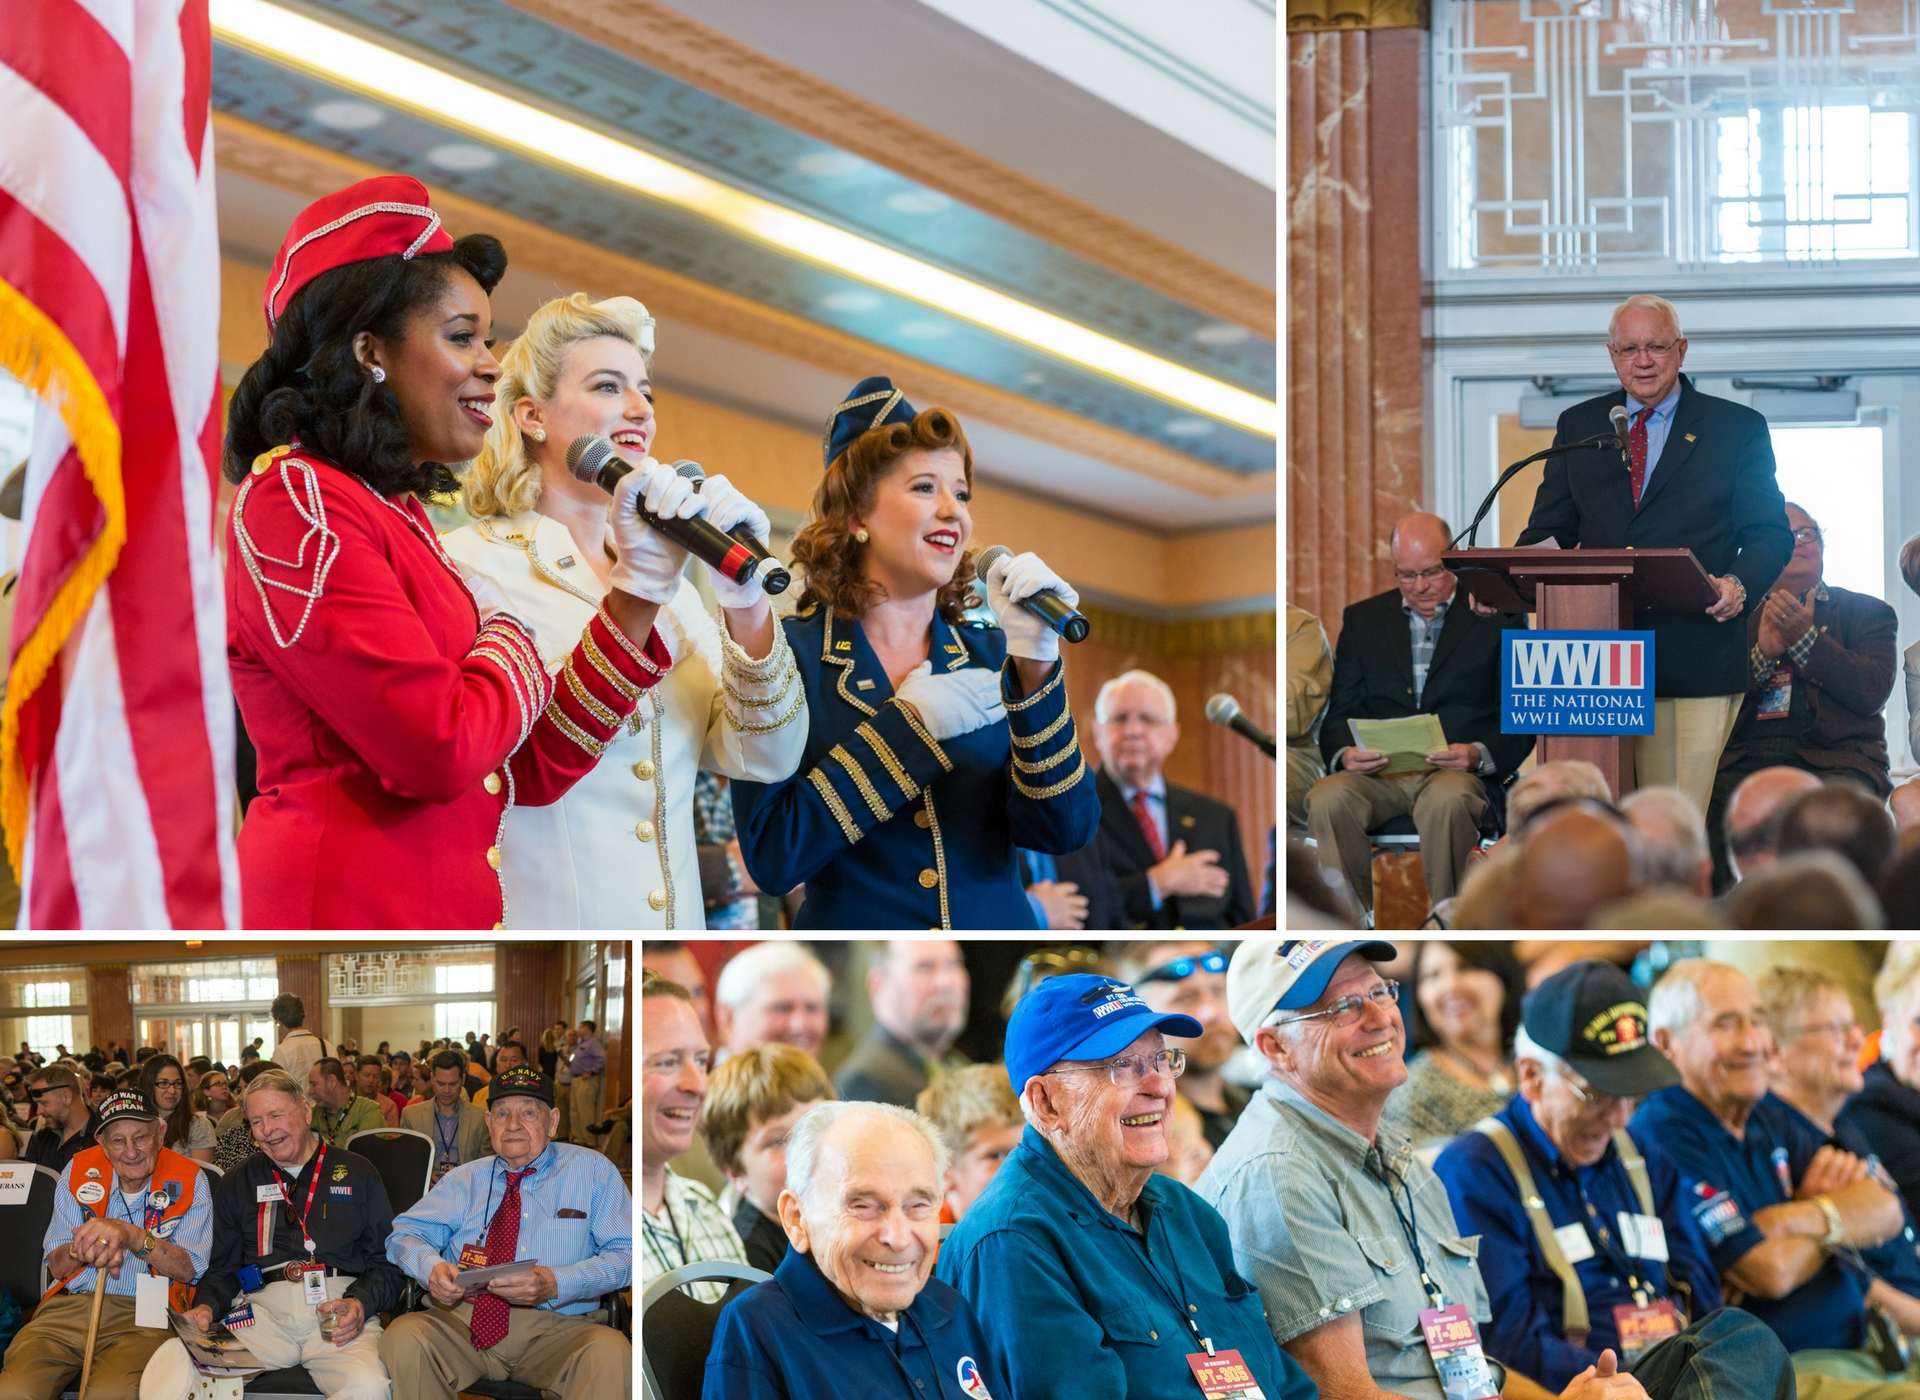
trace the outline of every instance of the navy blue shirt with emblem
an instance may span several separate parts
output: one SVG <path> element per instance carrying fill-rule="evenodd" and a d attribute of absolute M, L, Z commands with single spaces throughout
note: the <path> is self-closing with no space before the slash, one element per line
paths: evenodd
<path fill-rule="evenodd" d="M 963 1298 L 947 1285 L 930 1277 L 911 1305 L 896 1316 L 897 1330 L 853 1310 L 824 1275 L 811 1254 L 789 1249 L 772 1278 L 750 1288 L 722 1310 L 708 1356 L 702 1391 L 703 1400 L 996 1400 L 1009 1400 L 1011 1389 L 987 1350 L 978 1324 Z"/>
<path fill-rule="evenodd" d="M 1920 1228 L 1900 1193 L 1898 1185 L 1857 1125 L 1841 1122 L 1831 1136 L 1791 1104 L 1781 1099 L 1781 1107 L 1808 1130 L 1835 1146 L 1862 1159 L 1875 1180 L 1902 1202 L 1903 1230 L 1880 1245 L 1862 1249 L 1860 1253 L 1873 1272 L 1894 1288 L 1913 1297 L 1920 1298 Z"/>
<path fill-rule="evenodd" d="M 783 622 L 806 692 L 810 732 L 799 768 L 791 778 L 772 785 L 735 779 L 731 786 L 738 838 L 747 867 L 760 889 L 780 894 L 804 883 L 806 892 L 794 927 L 801 929 L 1032 929 L 1038 926 L 1019 879 L 1016 847 L 1054 853 L 1076 851 L 1093 839 L 1101 816 L 1094 780 L 1081 751 L 1059 662 L 1035 693 L 1025 696 L 1006 656 L 1005 634 L 995 626 L 952 625 L 935 613 L 929 655 L 936 672 L 981 667 L 999 671 L 1007 720 L 936 742 L 915 713 L 895 699 L 891 682 L 859 623 L 817 607 Z"/>
<path fill-rule="evenodd" d="M 1591 1332 L 1581 1346 L 1564 1335 L 1563 1289 L 1538 1249 L 1534 1229 L 1513 1177 L 1491 1139 L 1471 1130 L 1452 1140 L 1434 1163 L 1434 1172 L 1445 1185 L 1461 1232 L 1482 1236 L 1478 1260 L 1493 1314 L 1483 1339 L 1490 1355 L 1557 1392 L 1597 1359 L 1599 1351 L 1620 1345 L 1613 1307 L 1635 1303 L 1630 1278 L 1638 1277 L 1648 1300 L 1667 1298 L 1694 1320 L 1721 1306 L 1722 1290 L 1718 1272 L 1690 1208 L 1692 1196 L 1671 1160 L 1654 1143 L 1629 1129 L 1647 1171 L 1655 1212 L 1663 1227 L 1668 1261 L 1663 1263 L 1635 1237 L 1622 1237 L 1618 1215 L 1638 1215 L 1642 1208 L 1619 1150 L 1611 1142 L 1596 1163 L 1573 1166 L 1547 1136 L 1524 1099 L 1517 1095 L 1494 1117 L 1507 1126 L 1520 1148 L 1555 1230 L 1584 1227 L 1591 1256 L 1572 1264 L 1589 1308 Z M 1629 1252 L 1629 1243 L 1647 1252 L 1638 1257 Z"/>
<path fill-rule="evenodd" d="M 1714 1263 L 1723 1275 L 1768 1237 L 1751 1217 L 1760 1210 L 1793 1200 L 1794 1184 L 1801 1180 L 1815 1153 L 1830 1140 L 1807 1120 L 1769 1092 L 1755 1107 L 1737 1139 L 1707 1106 L 1680 1085 L 1660 1090 L 1645 1099 L 1628 1126 L 1640 1142 L 1657 1142 L 1680 1170 L 1690 1211 L 1705 1237 Z M 1811 1279 L 1782 1299 L 1747 1296 L 1741 1306 L 1770 1325 L 1790 1352 L 1813 1348 L 1860 1349 L 1865 1338 L 1864 1303 L 1868 1278 L 1831 1256 Z"/>

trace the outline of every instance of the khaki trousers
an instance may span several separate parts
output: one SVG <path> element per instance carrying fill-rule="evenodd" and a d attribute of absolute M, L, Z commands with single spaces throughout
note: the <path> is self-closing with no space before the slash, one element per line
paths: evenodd
<path fill-rule="evenodd" d="M 408 1400 L 452 1400 L 461 1391 L 482 1380 L 515 1380 L 563 1400 L 631 1400 L 632 1346 L 623 1334 L 599 1323 L 534 1308 L 515 1307 L 510 1310 L 507 1336 L 486 1352 L 475 1351 L 470 1338 L 472 1303 L 463 1303 L 450 1310 L 436 1304 L 396 1318 L 381 1342 L 381 1355 L 393 1377 L 395 1394 Z"/>
<path fill-rule="evenodd" d="M 1654 734 L 1636 736 L 1634 750 L 1636 787 L 1675 786 L 1694 801 L 1703 815 L 1708 809 L 1721 754 L 1737 720 L 1744 695 L 1657 698 L 1654 708 Z"/>
<path fill-rule="evenodd" d="M 1463 876 L 1467 858 L 1479 839 L 1479 823 L 1490 801 L 1480 777 L 1453 769 L 1388 776 L 1335 772 L 1315 783 L 1308 797 L 1308 822 L 1322 864 L 1342 875 L 1358 900 L 1367 908 L 1372 907 L 1370 830 L 1396 816 L 1411 815 L 1419 835 L 1424 878 L 1433 904 L 1454 895 Z"/>
<path fill-rule="evenodd" d="M 6 1349 L 4 1370 L 0 1370 L 0 1400 L 55 1400 L 69 1385 L 77 1388 L 93 1295 L 61 1293 L 40 1306 Z M 103 1300 L 88 1400 L 136 1400 L 142 1372 L 155 1351 L 172 1338 L 169 1330 L 135 1327 L 133 1297 L 109 1295 Z"/>
<path fill-rule="evenodd" d="M 1326 770 L 1318 746 L 1313 744 L 1301 745 L 1289 744 L 1286 749 L 1286 799 L 1285 816 L 1289 828 L 1306 825 L 1306 796 L 1315 783 L 1325 775 Z"/>
<path fill-rule="evenodd" d="M 1860 1351 L 1809 1349 L 1792 1353 L 1798 1400 L 1920 1400 L 1920 1384 L 1912 1379 L 1914 1367 L 1905 1375 L 1887 1376 L 1866 1352 Z"/>
<path fill-rule="evenodd" d="M 321 1338 L 317 1308 L 306 1303 L 300 1285 L 278 1279 L 246 1297 L 253 1305 L 254 1324 L 239 1333 L 247 1348 L 262 1362 L 273 1369 L 302 1365 L 329 1400 L 389 1400 L 389 1379 L 380 1357 L 382 1328 L 377 1316 L 369 1316 L 361 1333 L 343 1347 Z M 178 1340 L 170 1340 L 156 1352 L 140 1383 L 139 1400 L 185 1400 L 192 1392 L 198 1373 Z M 330 1300 L 340 1299 L 354 1279 L 328 1276 L 325 1289 Z"/>
<path fill-rule="evenodd" d="M 600 1120 L 600 1101 L 604 1076 L 602 1072 L 574 1078 L 569 1085 L 569 1096 L 571 1112 L 571 1141 L 577 1144 L 593 1146 L 592 1134 L 588 1130 L 588 1125 Z"/>

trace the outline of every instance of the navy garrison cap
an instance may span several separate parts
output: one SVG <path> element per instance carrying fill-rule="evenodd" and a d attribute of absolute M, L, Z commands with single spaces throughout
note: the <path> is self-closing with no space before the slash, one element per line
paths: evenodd
<path fill-rule="evenodd" d="M 861 380 L 834 410 L 827 422 L 823 443 L 823 467 L 828 466 L 866 431 L 884 424 L 896 422 L 911 423 L 917 412 L 886 376 L 875 376 Z"/>

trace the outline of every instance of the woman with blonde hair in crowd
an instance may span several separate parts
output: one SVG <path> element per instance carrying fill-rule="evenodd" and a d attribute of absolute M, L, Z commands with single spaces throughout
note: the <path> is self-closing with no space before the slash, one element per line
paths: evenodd
<path fill-rule="evenodd" d="M 1057 634 L 1018 604 L 1044 591 L 1073 606 L 1079 596 L 1034 553 L 1003 557 L 987 572 L 987 599 L 998 627 L 965 618 L 975 603 L 971 508 L 975 469 L 959 420 L 942 408 L 916 411 L 886 377 L 858 383 L 829 417 L 823 448 L 824 476 L 791 552 L 807 576 L 797 615 L 784 621 L 808 697 L 809 731 L 798 774 L 782 783 L 736 782 L 731 786 L 739 841 L 755 883 L 772 894 L 806 886 L 797 929 L 1035 928 L 1035 916 L 1019 877 L 1016 847 L 1050 853 L 1074 852 L 1094 838 L 1100 807 L 1068 706 Z"/>
<path fill-rule="evenodd" d="M 683 570 L 660 588 L 655 629 L 674 663 L 603 750 L 602 760 L 558 802 L 508 813 L 503 878 L 517 918 L 538 927 L 700 929 L 705 923 L 693 820 L 694 777 L 699 770 L 775 782 L 794 771 L 806 737 L 805 702 L 789 649 L 758 579 L 738 584 L 710 570 L 722 617 L 716 623 Z M 547 667 L 557 669 L 612 584 L 606 492 L 574 477 L 567 467 L 569 445 L 582 436 L 605 437 L 629 466 L 648 464 L 656 432 L 651 375 L 655 324 L 640 301 L 622 296 L 596 302 L 576 292 L 540 306 L 502 360 L 485 446 L 464 479 L 464 503 L 477 522 L 445 537 L 450 556 L 500 587 L 514 613 L 531 627 Z M 724 532 L 744 525 L 763 541 L 771 530 L 767 515 L 719 474 L 701 485 L 711 524 Z M 566 669 L 557 682 L 571 689 L 576 678 Z"/>
<path fill-rule="evenodd" d="M 207 1116 L 210 1123 L 215 1123 L 237 1104 L 232 1094 L 230 1078 L 226 1071 L 216 1067 L 207 1072 L 193 1091 L 191 1102 L 194 1110 Z"/>

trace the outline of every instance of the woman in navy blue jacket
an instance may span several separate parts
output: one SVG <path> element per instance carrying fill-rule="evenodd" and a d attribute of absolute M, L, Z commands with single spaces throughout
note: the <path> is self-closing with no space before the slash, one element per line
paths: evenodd
<path fill-rule="evenodd" d="M 957 419 L 938 407 L 917 413 L 885 377 L 860 382 L 828 421 L 825 476 L 792 553 L 807 575 L 797 615 L 783 622 L 807 694 L 810 734 L 798 773 L 779 784 L 736 781 L 732 786 L 741 852 L 758 887 L 775 893 L 806 885 L 798 929 L 1034 928 L 1034 916 L 1019 879 L 1015 846 L 1055 853 L 1078 850 L 1095 836 L 1100 807 L 1067 703 L 1056 635 L 1016 604 L 1036 592 L 1054 591 L 1072 604 L 1078 595 L 1032 553 L 1015 556 L 990 572 L 987 598 L 999 627 L 968 621 L 973 470 L 970 449 Z"/>

